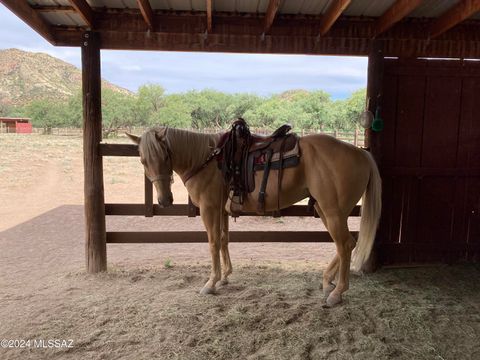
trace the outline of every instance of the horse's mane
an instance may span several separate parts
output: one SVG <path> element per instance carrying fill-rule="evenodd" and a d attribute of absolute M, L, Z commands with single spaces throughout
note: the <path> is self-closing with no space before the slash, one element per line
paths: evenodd
<path fill-rule="evenodd" d="M 163 144 L 159 139 L 163 139 L 167 147 L 179 163 L 183 163 L 200 164 L 204 162 L 213 150 L 219 138 L 220 134 L 206 134 L 180 129 L 159 126 L 147 130 L 141 137 L 139 148 L 146 158 L 155 156 L 153 154 L 163 154 L 166 149 L 162 148 Z"/>

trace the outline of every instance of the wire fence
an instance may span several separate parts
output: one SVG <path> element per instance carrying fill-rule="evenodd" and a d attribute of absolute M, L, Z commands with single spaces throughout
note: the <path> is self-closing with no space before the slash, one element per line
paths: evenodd
<path fill-rule="evenodd" d="M 332 136 L 338 139 L 355 145 L 361 147 L 365 146 L 365 135 L 363 129 L 356 129 L 353 131 L 342 131 L 338 130 L 334 131 L 327 131 L 327 132 L 314 129 L 302 129 L 294 132 L 301 136 L 313 134 L 324 134 Z M 78 137 L 82 136 L 82 128 L 51 128 L 47 130 L 43 128 L 33 128 L 33 133 L 40 134 L 60 136 L 69 136 Z M 140 134 L 149 128 L 141 127 L 132 127 L 119 129 L 110 134 L 110 138 L 123 137 L 125 132 L 130 132 L 136 134 Z M 266 135 L 272 132 L 270 129 L 262 128 L 251 128 L 252 132 L 257 134 Z M 186 129 L 189 130 L 206 133 L 216 133 L 220 130 L 215 128 L 196 129 Z"/>

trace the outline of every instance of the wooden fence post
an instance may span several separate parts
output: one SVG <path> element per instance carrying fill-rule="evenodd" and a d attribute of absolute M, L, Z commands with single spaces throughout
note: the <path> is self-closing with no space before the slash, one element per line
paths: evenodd
<path fill-rule="evenodd" d="M 92 32 L 84 32 L 82 42 L 82 84 L 83 106 L 83 140 L 84 162 L 84 197 L 86 265 L 88 273 L 94 273 L 106 271 L 106 237 L 103 170 L 103 161 L 99 151 L 99 144 L 102 139 L 101 91 L 100 49 L 98 35 Z"/>

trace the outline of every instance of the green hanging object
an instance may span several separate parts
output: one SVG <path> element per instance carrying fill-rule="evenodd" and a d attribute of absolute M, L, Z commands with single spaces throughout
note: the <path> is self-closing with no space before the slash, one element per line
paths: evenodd
<path fill-rule="evenodd" d="M 379 132 L 383 130 L 384 126 L 384 122 L 382 118 L 380 116 L 380 109 L 378 106 L 375 113 L 375 116 L 371 126 L 371 129 L 376 132 Z"/>

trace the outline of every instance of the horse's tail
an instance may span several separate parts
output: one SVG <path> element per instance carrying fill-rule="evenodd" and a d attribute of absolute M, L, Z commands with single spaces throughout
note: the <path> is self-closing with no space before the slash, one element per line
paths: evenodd
<path fill-rule="evenodd" d="M 368 259 L 372 249 L 375 238 L 376 232 L 379 222 L 381 211 L 381 180 L 377 165 L 371 154 L 367 153 L 370 165 L 370 178 L 365 192 L 362 199 L 360 229 L 357 243 L 352 255 L 352 269 L 355 271 L 360 271 L 363 265 Z"/>

